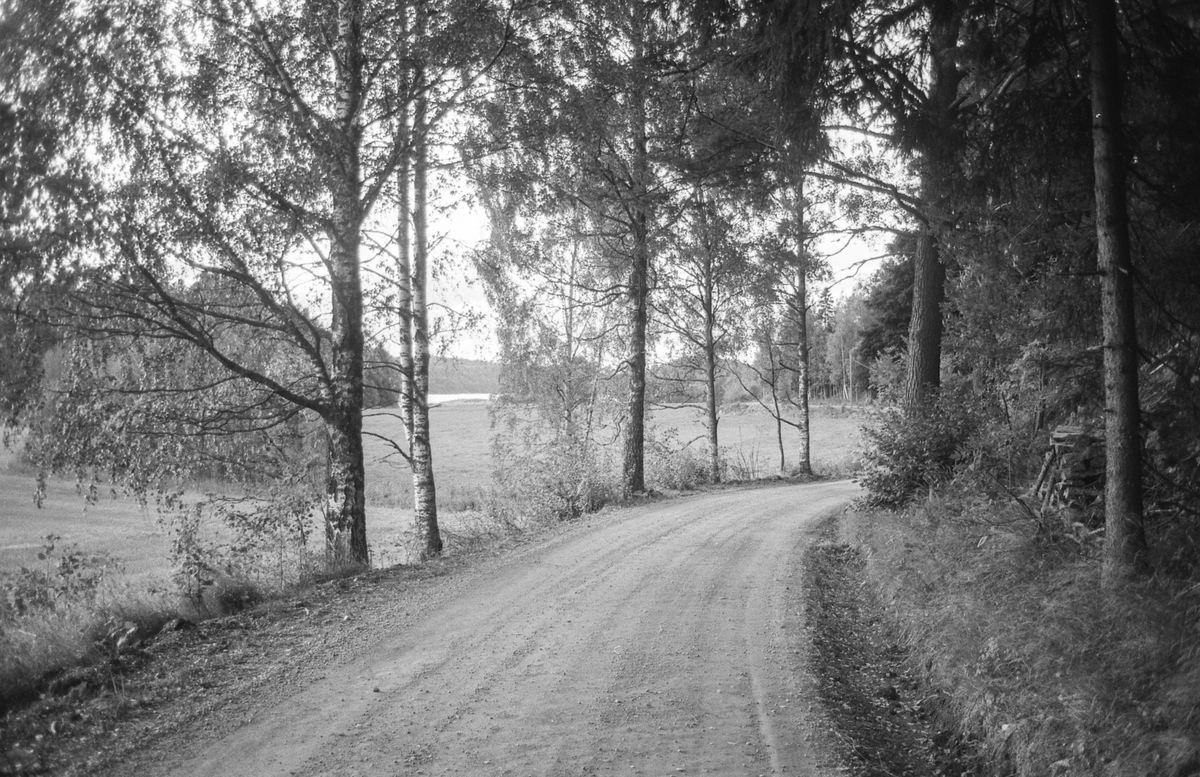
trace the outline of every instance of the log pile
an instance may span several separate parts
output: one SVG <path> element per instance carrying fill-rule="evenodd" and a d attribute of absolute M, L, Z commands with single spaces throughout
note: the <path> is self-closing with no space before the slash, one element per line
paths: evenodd
<path fill-rule="evenodd" d="M 1032 492 L 1033 496 L 1041 499 L 1041 514 L 1058 513 L 1068 527 L 1080 524 L 1090 529 L 1103 525 L 1103 500 L 1105 469 L 1104 432 L 1084 426 L 1062 425 L 1053 430 L 1050 441 L 1051 446 Z"/>

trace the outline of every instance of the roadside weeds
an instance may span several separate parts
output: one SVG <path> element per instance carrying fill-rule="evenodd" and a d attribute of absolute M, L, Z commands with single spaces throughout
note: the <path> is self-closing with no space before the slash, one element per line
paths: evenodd
<path fill-rule="evenodd" d="M 902 512 L 850 511 L 838 521 L 836 546 L 861 558 L 863 576 L 887 612 L 916 681 L 943 697 L 948 729 L 959 739 L 979 742 L 982 775 L 1042 776 L 1183 777 L 1200 774 L 1200 588 L 1150 580 L 1113 593 L 1100 590 L 1098 560 L 1079 547 L 1037 537 L 1034 528 L 1003 514 L 1004 507 L 981 505 L 970 511 L 932 499 Z"/>
<path fill-rule="evenodd" d="M 849 773 L 858 777 L 966 777 L 979 773 L 972 743 L 962 739 L 948 718 L 944 698 L 915 667 L 895 625 L 866 579 L 863 551 L 837 541 L 836 518 L 825 525 L 822 540 L 811 547 L 804 557 L 803 580 L 808 623 L 812 640 L 811 665 L 824 711 L 833 724 L 833 746 Z"/>

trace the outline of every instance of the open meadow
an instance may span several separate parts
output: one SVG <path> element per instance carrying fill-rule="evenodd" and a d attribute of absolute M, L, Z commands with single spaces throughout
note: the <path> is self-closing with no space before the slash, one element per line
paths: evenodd
<path fill-rule="evenodd" d="M 87 505 L 71 479 L 49 479 L 45 502 L 40 509 L 33 504 L 34 474 L 21 466 L 14 452 L 0 449 L 0 573 L 46 564 L 37 558 L 48 535 L 60 537 L 58 548 L 74 545 L 86 553 L 107 553 L 121 564 L 129 577 L 150 581 L 165 580 L 170 538 L 153 507 L 142 509 L 132 500 L 104 495 L 97 504 Z M 491 429 L 487 403 L 480 401 L 455 401 L 430 409 L 439 501 L 446 528 L 454 528 L 457 513 L 482 506 L 492 482 Z M 367 439 L 368 532 L 377 565 L 408 561 L 407 544 L 411 521 L 410 475 L 404 463 L 383 438 L 403 439 L 398 417 L 387 411 L 372 411 L 366 419 Z M 773 419 L 756 407 L 726 407 L 719 429 L 727 460 L 746 477 L 769 477 L 778 473 L 778 450 Z M 857 452 L 860 418 L 836 407 L 813 406 L 812 435 L 813 466 L 819 474 L 844 474 Z M 687 445 L 701 457 L 705 449 L 702 415 L 694 407 L 655 410 L 651 428 L 660 438 L 673 429 L 676 445 Z M 784 429 L 790 466 L 795 457 L 795 431 Z"/>

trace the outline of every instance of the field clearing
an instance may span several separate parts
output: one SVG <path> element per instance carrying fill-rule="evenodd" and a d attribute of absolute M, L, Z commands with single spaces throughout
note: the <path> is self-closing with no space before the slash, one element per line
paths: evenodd
<path fill-rule="evenodd" d="M 722 409 L 718 425 L 719 443 L 730 463 L 746 469 L 749 480 L 779 474 L 779 456 L 775 421 L 757 405 L 740 405 Z M 810 455 L 813 468 L 817 474 L 834 474 L 845 469 L 856 456 L 860 443 L 861 417 L 839 406 L 814 404 L 810 411 Z M 676 430 L 678 444 L 687 445 L 699 455 L 706 455 L 707 446 L 703 415 L 697 407 L 658 409 L 653 413 L 653 426 L 660 432 L 670 428 Z M 783 432 L 787 468 L 793 466 L 797 455 L 798 436 L 795 430 L 785 426 Z"/>
<path fill-rule="evenodd" d="M 33 505 L 34 476 L 17 466 L 13 452 L 0 449 L 0 572 L 45 564 L 36 558 L 48 533 L 60 536 L 59 548 L 73 544 L 90 553 L 108 553 L 121 562 L 130 577 L 151 580 L 165 579 L 169 538 L 153 507 L 144 511 L 132 500 L 103 495 L 98 504 L 86 505 L 71 479 L 50 479 L 43 508 Z M 431 409 L 435 472 L 443 520 L 447 528 L 456 528 L 455 511 L 479 506 L 491 484 L 491 428 L 486 402 L 447 402 Z M 388 564 L 408 560 L 407 546 L 411 523 L 411 477 L 404 463 L 387 442 L 369 434 L 365 440 L 367 464 L 368 534 L 378 564 Z M 728 459 L 753 477 L 768 477 L 778 473 L 778 452 L 773 419 L 756 407 L 726 408 L 718 430 Z M 813 406 L 811 435 L 813 464 L 818 473 L 843 470 L 857 449 L 860 419 L 834 407 Z M 654 410 L 651 427 L 659 438 L 673 429 L 677 445 L 687 445 L 700 456 L 705 450 L 703 419 L 695 407 Z M 403 440 L 398 416 L 387 411 L 372 411 L 364 422 L 368 432 L 395 440 Z M 795 459 L 795 432 L 785 429 L 789 466 Z"/>

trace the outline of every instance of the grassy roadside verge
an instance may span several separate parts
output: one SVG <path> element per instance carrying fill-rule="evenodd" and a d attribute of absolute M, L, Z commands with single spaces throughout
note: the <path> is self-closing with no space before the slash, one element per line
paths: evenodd
<path fill-rule="evenodd" d="M 823 528 L 821 540 L 811 545 L 804 555 L 802 575 L 808 632 L 812 640 L 809 665 L 833 736 L 828 740 L 849 775 L 864 777 L 895 775 L 939 777 L 974 777 L 977 773 L 972 745 L 961 741 L 938 713 L 945 700 L 924 681 L 924 674 L 912 665 L 895 625 L 871 586 L 864 584 L 864 552 L 836 541 L 837 519 L 833 518 Z"/>
<path fill-rule="evenodd" d="M 391 571 L 402 576 L 415 573 L 427 564 L 398 564 L 374 570 L 330 570 L 314 565 L 300 573 L 291 567 L 284 583 L 257 574 L 219 575 L 197 595 L 189 598 L 173 587 L 170 581 L 129 580 L 121 576 L 119 566 L 107 554 L 86 554 L 75 547 L 57 548 L 48 540 L 40 567 L 0 573 L 0 743 L 13 714 L 56 697 L 79 698 L 82 692 L 120 695 L 121 676 L 159 643 L 171 642 L 178 632 L 192 630 L 203 624 L 308 595 L 314 590 L 349 578 L 357 579 Z M 445 531 L 445 560 L 433 566 L 441 569 L 480 554 L 493 552 L 539 535 L 549 526 L 531 519 L 501 520 L 477 513 L 446 522 L 455 529 Z M 9 774 L 0 745 L 0 775 Z"/>
<path fill-rule="evenodd" d="M 0 666 L 24 659 L 25 675 L 16 666 L 0 687 L 11 702 L 0 714 L 0 775 L 98 774 L 156 737 L 193 728 L 208 712 L 300 682 L 351 651 L 350 644 L 372 639 L 380 621 L 421 611 L 435 581 L 467 568 L 489 556 L 504 553 L 566 527 L 571 523 L 490 522 L 479 519 L 446 537 L 446 552 L 440 559 L 340 575 L 322 575 L 287 587 L 249 592 L 234 602 L 214 601 L 213 606 L 200 613 L 165 595 L 137 610 L 129 600 L 115 594 L 54 609 L 41 618 L 59 624 L 59 628 L 28 631 L 37 641 L 20 654 L 0 655 Z M 237 726 L 238 715 L 203 724 Z M 23 631 L 35 625 L 26 620 L 17 624 Z M 115 633 L 106 626 L 112 621 L 122 625 Z M 0 629 L 0 649 L 6 643 Z"/>
<path fill-rule="evenodd" d="M 1095 550 L 1069 541 L 1048 542 L 1031 523 L 1002 506 L 943 500 L 932 498 L 901 512 L 854 510 L 840 519 L 837 540 L 860 552 L 864 576 L 883 601 L 917 672 L 947 700 L 948 725 L 980 745 L 989 774 L 1070 777 L 1088 775 L 1185 777 L 1200 774 L 1200 588 L 1152 581 L 1111 593 L 1101 591 Z"/>
<path fill-rule="evenodd" d="M 122 763 L 161 738 L 179 736 L 192 739 L 218 736 L 236 729 L 246 718 L 240 711 L 248 701 L 299 688 L 320 676 L 324 666 L 354 652 L 354 644 L 371 639 L 381 621 L 393 621 L 422 606 L 439 580 L 469 565 L 469 558 L 464 556 L 413 566 L 377 570 L 297 588 L 236 614 L 206 620 L 166 632 L 100 662 L 67 670 L 34 701 L 0 718 L 0 774 L 16 777 L 150 773 L 156 763 L 144 759 L 128 769 Z"/>

